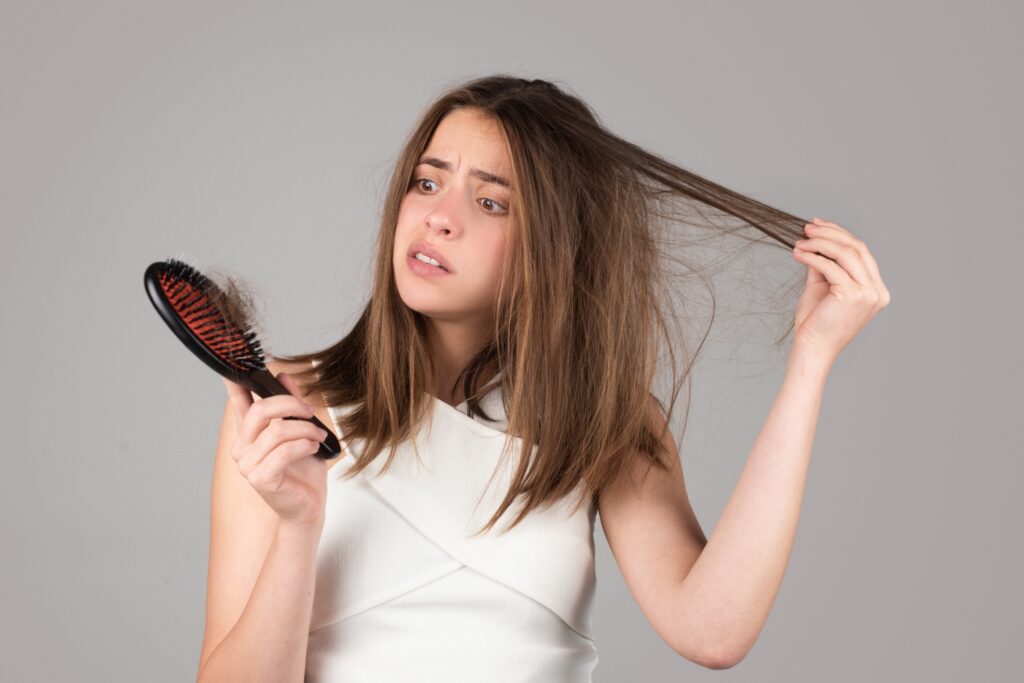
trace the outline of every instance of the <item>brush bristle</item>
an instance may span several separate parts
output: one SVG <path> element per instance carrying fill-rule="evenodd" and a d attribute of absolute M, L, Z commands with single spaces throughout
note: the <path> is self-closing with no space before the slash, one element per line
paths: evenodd
<path fill-rule="evenodd" d="M 172 307 L 185 325 L 211 350 L 227 363 L 244 372 L 265 368 L 265 358 L 259 341 L 242 305 L 192 265 L 178 258 L 172 258 L 164 261 L 158 277 L 159 283 Z"/>

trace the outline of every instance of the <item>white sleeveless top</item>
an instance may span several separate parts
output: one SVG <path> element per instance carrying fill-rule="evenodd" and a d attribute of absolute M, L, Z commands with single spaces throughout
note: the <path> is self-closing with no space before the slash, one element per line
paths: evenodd
<path fill-rule="evenodd" d="M 598 658 L 590 613 L 596 586 L 593 535 L 595 512 L 591 499 L 570 515 L 576 495 L 583 495 L 583 487 L 552 506 L 535 509 L 513 529 L 502 534 L 521 507 L 517 500 L 489 532 L 470 538 L 498 509 L 514 470 L 522 440 L 512 438 L 512 451 L 499 466 L 506 424 L 500 386 L 481 399 L 482 408 L 496 421 L 489 423 L 482 416 L 468 417 L 466 401 L 456 408 L 432 396 L 432 415 L 417 435 L 399 445 L 388 471 L 378 476 L 389 450 L 351 480 L 341 480 L 363 444 L 343 439 L 341 460 L 328 469 L 326 517 L 317 555 L 316 583 L 304 679 L 307 683 L 527 683 L 590 683 Z M 342 411 L 328 407 L 337 435 Z"/>

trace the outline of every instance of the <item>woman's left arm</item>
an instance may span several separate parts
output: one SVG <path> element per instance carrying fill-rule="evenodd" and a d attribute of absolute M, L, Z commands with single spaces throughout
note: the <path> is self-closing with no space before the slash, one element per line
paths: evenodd
<path fill-rule="evenodd" d="M 782 387 L 757 438 L 734 491 L 706 545 L 679 587 L 679 605 L 692 613 L 688 623 L 701 625 L 701 640 L 719 649 L 711 658 L 731 665 L 741 660 L 752 647 L 762 629 L 780 587 L 793 545 L 826 376 L 839 353 L 877 312 L 889 304 L 891 297 L 879 274 L 878 267 L 864 243 L 837 224 L 816 219 L 804 227 L 809 239 L 797 242 L 793 257 L 808 266 L 807 281 L 796 310 L 794 341 Z"/>
<path fill-rule="evenodd" d="M 778 592 L 792 550 L 828 365 L 823 359 L 791 354 L 783 384 L 749 455 L 736 486 L 705 547 L 679 585 L 672 604 L 681 612 L 676 627 L 693 632 L 675 634 L 681 641 L 703 642 L 702 651 L 715 668 L 729 668 L 744 658 L 758 638 Z"/>

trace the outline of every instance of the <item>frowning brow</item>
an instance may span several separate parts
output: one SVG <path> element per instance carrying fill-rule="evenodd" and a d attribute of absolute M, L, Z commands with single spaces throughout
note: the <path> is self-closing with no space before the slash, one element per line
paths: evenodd
<path fill-rule="evenodd" d="M 493 173 L 476 168 L 470 168 L 469 174 L 486 182 L 496 184 L 506 188 L 510 188 L 511 184 L 509 180 Z M 420 157 L 418 164 L 427 164 L 436 168 L 450 172 L 452 168 L 451 163 L 440 158 L 428 156 Z"/>

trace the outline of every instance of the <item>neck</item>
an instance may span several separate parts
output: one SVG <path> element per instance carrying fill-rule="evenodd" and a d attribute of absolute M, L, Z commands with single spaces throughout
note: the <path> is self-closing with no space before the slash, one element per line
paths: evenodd
<path fill-rule="evenodd" d="M 453 389 L 452 385 L 462 370 L 487 342 L 487 330 L 479 326 L 471 327 L 463 323 L 431 320 L 428 337 L 430 349 L 435 369 L 435 384 L 437 397 L 452 405 L 456 405 L 465 399 L 461 384 Z M 486 383 L 498 373 L 492 362 L 482 373 L 482 381 Z"/>

